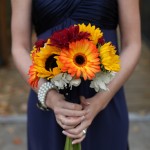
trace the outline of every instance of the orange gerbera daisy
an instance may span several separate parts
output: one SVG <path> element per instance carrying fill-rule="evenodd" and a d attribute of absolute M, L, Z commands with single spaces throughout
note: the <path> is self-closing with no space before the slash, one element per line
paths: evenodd
<path fill-rule="evenodd" d="M 98 49 L 97 49 L 95 44 L 92 44 L 94 43 L 85 39 L 82 39 L 82 40 L 70 43 L 69 48 L 69 50 L 63 49 L 62 50 L 59 57 L 60 62 L 63 63 L 63 67 L 61 68 L 63 72 L 68 72 L 71 76 L 75 76 L 76 78 L 80 78 L 81 76 L 85 79 L 83 80 L 92 79 L 94 78 L 96 73 L 100 71 L 100 63 Z"/>
<path fill-rule="evenodd" d="M 38 73 L 36 68 L 34 64 L 30 66 L 29 73 L 28 73 L 30 76 L 28 80 L 29 84 L 33 87 L 37 87 L 38 85 L 39 77 L 37 75 Z"/>

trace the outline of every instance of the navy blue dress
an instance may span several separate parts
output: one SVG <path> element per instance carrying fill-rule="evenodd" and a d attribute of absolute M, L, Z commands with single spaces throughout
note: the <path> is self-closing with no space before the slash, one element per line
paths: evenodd
<path fill-rule="evenodd" d="M 83 23 L 87 24 L 90 23 L 97 26 L 101 28 L 104 33 L 105 41 L 111 41 L 117 48 L 117 43 L 116 28 L 118 24 L 118 9 L 117 0 L 33 0 L 32 18 L 35 29 L 38 39 L 47 39 L 54 31 L 59 30 L 74 24 Z M 105 109 L 98 114 L 95 118 L 91 125 L 88 129 L 87 134 L 85 139 L 82 143 L 82 150 L 128 150 L 128 116 L 125 99 L 123 88 L 121 88 L 116 94 Z M 66 138 L 62 133 L 62 129 L 56 122 L 55 117 L 53 111 L 45 112 L 40 110 L 36 107 L 37 99 L 37 95 L 31 89 L 28 102 L 28 150 L 64 150 L 65 138 Z M 79 103 L 79 96 L 82 95 L 87 98 L 92 97 L 95 93 L 94 89 L 89 88 L 89 82 L 87 81 L 82 83 L 79 87 L 75 88 L 62 91 L 66 98 L 67 99 L 74 103 Z M 66 93 L 70 93 L 67 96 Z"/>

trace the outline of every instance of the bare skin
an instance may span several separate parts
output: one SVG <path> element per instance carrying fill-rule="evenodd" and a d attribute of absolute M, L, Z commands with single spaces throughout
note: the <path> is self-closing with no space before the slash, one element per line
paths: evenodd
<path fill-rule="evenodd" d="M 22 1 L 18 0 L 13 0 L 11 1 L 12 5 L 12 21 L 11 25 L 12 37 L 12 53 L 14 60 L 15 63 L 19 71 L 25 80 L 26 82 L 28 79 L 28 71 L 29 67 L 31 64 L 31 60 L 29 55 L 31 48 L 31 4 L 31 0 Z M 49 107 L 53 109 L 56 115 L 56 119 L 59 125 L 63 128 L 67 129 L 76 126 L 83 120 L 83 116 L 86 114 L 86 110 L 82 110 L 82 106 L 77 104 L 70 103 L 65 101 L 64 96 L 60 94 L 53 90 L 47 94 L 47 98 L 46 102 Z M 38 87 L 40 87 L 42 83 L 46 82 L 45 80 L 41 79 L 39 82 Z M 72 114 L 72 118 L 71 119 L 66 117 L 66 110 L 68 114 Z M 70 124 L 74 124 L 71 127 L 61 123 L 63 120 L 64 124 L 66 121 L 70 126 Z M 37 91 L 39 89 L 37 88 L 33 90 Z"/>
<path fill-rule="evenodd" d="M 124 1 L 122 0 L 118 0 L 119 12 L 119 25 L 121 36 L 121 49 L 122 49 L 120 57 L 121 61 L 121 70 L 114 79 L 109 85 L 110 92 L 104 92 L 98 93 L 94 96 L 85 100 L 85 98 L 81 96 L 81 105 L 77 104 L 73 104 L 65 101 L 64 96 L 60 94 L 53 90 L 49 91 L 46 98 L 46 104 L 54 111 L 56 118 L 58 124 L 64 129 L 63 133 L 68 136 L 73 138 L 73 144 L 80 143 L 85 137 L 83 130 L 88 128 L 97 114 L 105 108 L 115 94 L 119 89 L 127 80 L 129 78 L 138 62 L 140 56 L 141 50 L 141 44 L 140 25 L 139 4 L 139 0 L 128 0 Z M 12 33 L 12 53 L 16 66 L 23 77 L 27 82 L 28 77 L 27 73 L 30 65 L 31 65 L 31 61 L 29 55 L 31 48 L 31 0 L 22 1 L 18 0 L 11 0 L 12 6 L 12 27 L 11 25 Z M 39 83 L 39 88 L 46 80 L 41 79 Z M 36 92 L 39 89 L 34 89 Z"/>

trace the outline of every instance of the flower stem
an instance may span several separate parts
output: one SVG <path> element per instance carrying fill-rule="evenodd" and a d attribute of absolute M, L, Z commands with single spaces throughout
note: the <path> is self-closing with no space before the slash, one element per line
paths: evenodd
<path fill-rule="evenodd" d="M 73 146 L 73 150 L 81 150 L 81 144 L 79 143 L 74 145 Z"/>
<path fill-rule="evenodd" d="M 64 150 L 81 150 L 81 144 L 80 143 L 78 144 L 74 144 L 73 146 L 72 141 L 72 139 L 68 137 L 66 137 L 66 141 Z"/>

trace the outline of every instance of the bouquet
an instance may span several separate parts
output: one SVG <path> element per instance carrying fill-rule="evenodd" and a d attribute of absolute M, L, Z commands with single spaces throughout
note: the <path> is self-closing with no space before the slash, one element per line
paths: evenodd
<path fill-rule="evenodd" d="M 82 81 L 81 78 L 85 80 L 90 80 L 90 88 L 94 88 L 96 92 L 110 90 L 106 87 L 115 76 L 118 71 L 120 70 L 119 57 L 116 53 L 115 46 L 110 42 L 105 42 L 102 31 L 98 28 L 93 25 L 89 24 L 88 25 L 82 24 L 77 25 L 73 25 L 68 28 L 58 31 L 54 32 L 47 40 L 38 40 L 33 47 L 33 49 L 31 52 L 32 65 L 30 66 L 29 73 L 29 84 L 33 87 L 38 87 L 38 82 L 40 78 L 44 78 L 49 81 L 53 83 L 58 89 L 64 89 L 69 87 L 71 91 L 73 86 L 78 87 Z M 72 139 L 67 138 L 66 143 L 65 150 L 71 150 L 71 146 L 70 141 Z M 82 146 L 76 144 L 74 150 L 80 150 Z"/>

